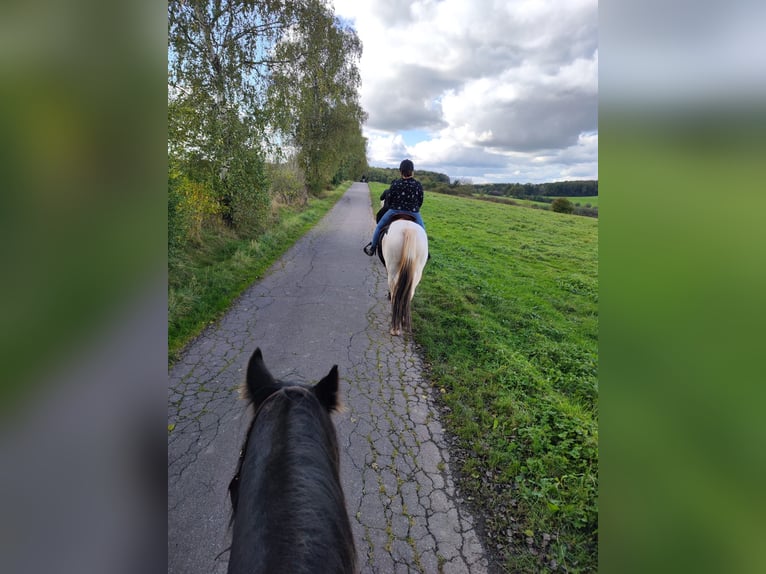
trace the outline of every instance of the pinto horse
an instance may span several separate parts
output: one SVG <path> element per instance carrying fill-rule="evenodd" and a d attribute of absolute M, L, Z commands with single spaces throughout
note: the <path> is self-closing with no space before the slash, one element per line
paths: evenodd
<path fill-rule="evenodd" d="M 388 275 L 388 284 L 392 310 L 390 335 L 401 335 L 403 329 L 411 332 L 411 301 L 415 294 L 415 290 L 421 279 L 423 270 L 428 258 L 428 240 L 424 229 L 415 222 L 404 219 L 396 219 L 390 225 L 386 234 L 381 241 L 381 251 Z"/>
<path fill-rule="evenodd" d="M 237 471 L 229 486 L 233 512 L 232 544 L 228 568 L 229 574 L 289 574 L 330 573 L 345 574 L 357 572 L 355 547 L 339 476 L 339 452 L 337 439 L 330 413 L 341 409 L 338 391 L 338 365 L 314 386 L 275 380 L 265 366 L 261 351 L 258 347 L 249 360 L 243 395 L 252 402 L 255 412 L 240 455 Z"/>

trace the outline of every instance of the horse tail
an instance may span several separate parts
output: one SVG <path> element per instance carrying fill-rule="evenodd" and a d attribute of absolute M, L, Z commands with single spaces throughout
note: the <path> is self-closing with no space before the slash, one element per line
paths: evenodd
<path fill-rule="evenodd" d="M 406 228 L 403 233 L 402 253 L 399 261 L 396 284 L 391 294 L 392 312 L 392 329 L 402 328 L 411 329 L 411 294 L 413 289 L 414 275 L 414 267 L 416 260 L 414 234 L 412 230 Z"/>

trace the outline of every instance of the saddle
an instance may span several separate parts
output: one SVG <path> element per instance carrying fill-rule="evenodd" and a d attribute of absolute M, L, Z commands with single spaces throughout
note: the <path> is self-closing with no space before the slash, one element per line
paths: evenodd
<path fill-rule="evenodd" d="M 382 249 L 382 239 L 388 232 L 390 225 L 396 221 L 401 220 L 410 221 L 416 223 L 418 222 L 412 215 L 405 213 L 399 213 L 394 215 L 389 223 L 381 229 L 380 237 L 378 243 L 377 247 L 376 252 L 380 260 L 385 267 L 385 260 L 383 256 Z"/>

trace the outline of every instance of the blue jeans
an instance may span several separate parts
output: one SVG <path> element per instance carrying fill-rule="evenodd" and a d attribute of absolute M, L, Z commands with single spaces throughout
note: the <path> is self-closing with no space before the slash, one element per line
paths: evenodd
<path fill-rule="evenodd" d="M 389 209 L 382 217 L 378 223 L 373 234 L 372 243 L 373 252 L 377 247 L 377 246 L 382 228 L 385 227 L 396 214 L 407 214 L 413 216 L 418 224 L 425 230 L 425 226 L 421 214 L 418 212 L 412 212 L 404 210 L 397 210 Z"/>

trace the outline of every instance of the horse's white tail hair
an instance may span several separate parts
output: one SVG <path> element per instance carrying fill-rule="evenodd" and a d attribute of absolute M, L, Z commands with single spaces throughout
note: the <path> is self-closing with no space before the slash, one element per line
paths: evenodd
<path fill-rule="evenodd" d="M 397 280 L 391 294 L 392 313 L 391 328 L 396 329 L 403 328 L 411 331 L 411 298 L 415 274 L 414 269 L 416 262 L 416 248 L 414 231 L 410 229 L 404 229 L 403 234 L 402 252 L 397 271 Z"/>

